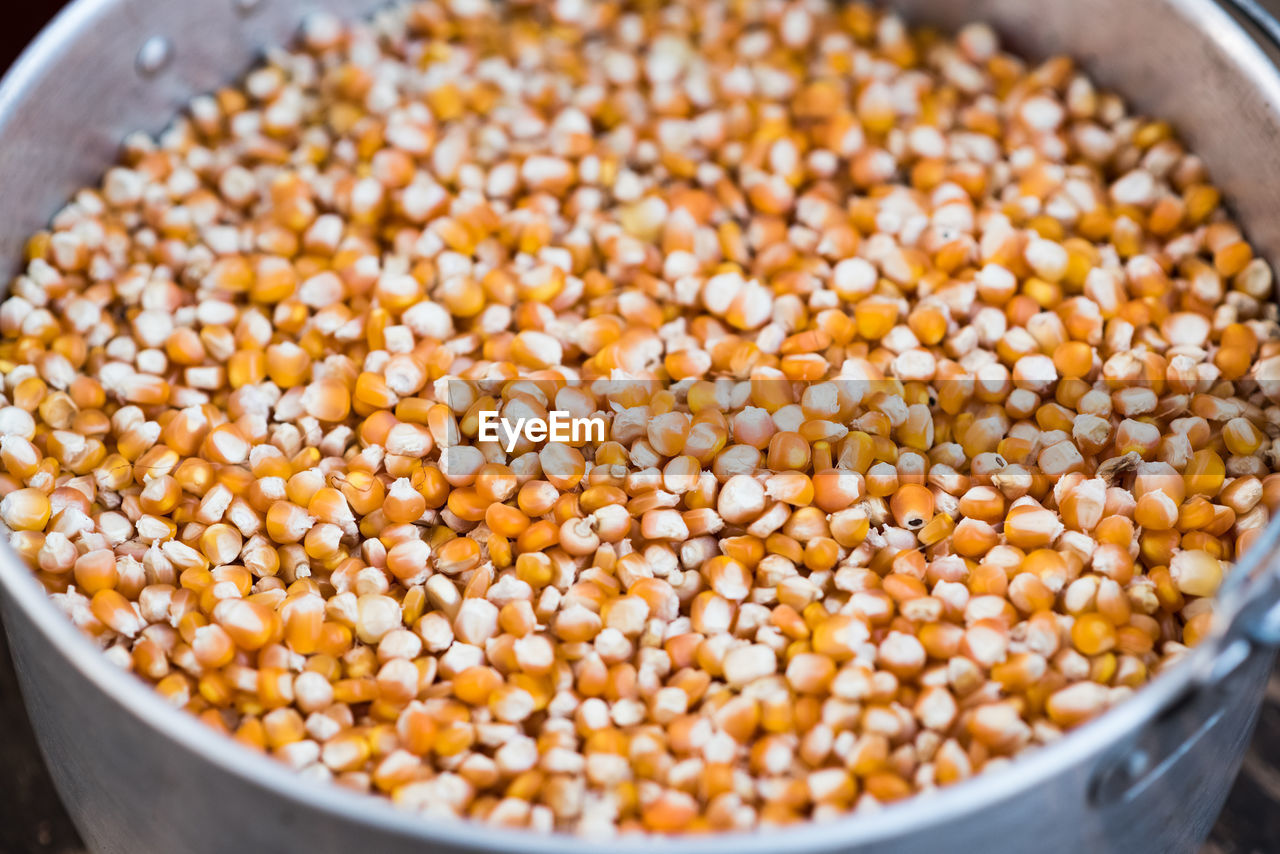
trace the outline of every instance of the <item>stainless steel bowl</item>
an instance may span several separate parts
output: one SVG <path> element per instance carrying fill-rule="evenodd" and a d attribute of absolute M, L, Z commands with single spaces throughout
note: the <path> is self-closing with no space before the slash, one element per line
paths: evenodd
<path fill-rule="evenodd" d="M 746 835 L 662 840 L 663 851 L 679 854 L 849 851 L 935 854 L 939 851 L 1192 852 L 1207 834 L 1240 764 L 1280 634 L 1280 524 L 1278 519 L 1227 581 L 1214 636 L 1129 701 L 1057 742 L 972 781 L 858 817 Z M 599 843 L 562 836 L 541 836 L 407 814 L 380 800 L 307 781 L 171 708 L 141 682 L 115 668 L 58 612 L 22 562 L 6 547 L 0 549 L 0 604 L 28 708 L 53 777 L 83 838 L 96 852 L 309 852 L 509 851 L 574 854 L 597 850 Z M 323 7 L 351 17 L 375 9 L 380 0 L 77 0 L 55 20 L 0 83 L 0 180 L 7 211 L 0 223 L 0 273 L 11 274 L 24 242 L 76 188 L 102 174 L 126 131 L 156 130 L 193 94 L 213 88 L 248 66 L 264 45 L 286 41 L 304 12 Z M 972 19 L 987 19 L 1018 50 L 1032 57 L 1064 52 L 1079 58 L 1098 81 L 1130 96 L 1139 108 L 1173 121 L 1225 190 L 1253 241 L 1274 264 L 1280 260 L 1280 173 L 1280 80 L 1264 33 L 1280 31 L 1251 0 L 1230 0 L 1232 13 L 1210 0 L 969 0 L 904 0 L 896 4 L 909 20 L 953 27 Z M 607 843 L 617 854 L 649 852 L 654 841 L 631 837 Z"/>

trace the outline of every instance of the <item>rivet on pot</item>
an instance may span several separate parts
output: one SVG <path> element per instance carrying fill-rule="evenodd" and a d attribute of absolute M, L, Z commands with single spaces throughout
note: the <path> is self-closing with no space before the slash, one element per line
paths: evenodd
<path fill-rule="evenodd" d="M 172 61 L 173 47 L 169 39 L 162 36 L 152 36 L 143 43 L 136 57 L 136 69 L 139 74 L 145 77 L 154 76 L 164 69 Z"/>
<path fill-rule="evenodd" d="M 256 12 L 263 4 L 264 0 L 233 0 L 234 7 L 237 13 L 243 16 L 247 16 Z"/>
<path fill-rule="evenodd" d="M 1148 752 L 1140 748 L 1135 749 L 1103 766 L 1095 776 L 1090 789 L 1090 800 L 1095 805 L 1113 804 L 1123 799 L 1151 768 L 1152 758 Z"/>

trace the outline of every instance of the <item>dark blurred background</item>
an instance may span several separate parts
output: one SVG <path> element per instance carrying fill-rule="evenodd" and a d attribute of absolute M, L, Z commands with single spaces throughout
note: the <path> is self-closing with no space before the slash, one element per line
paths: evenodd
<path fill-rule="evenodd" d="M 45 770 L 19 695 L 4 636 L 0 630 L 0 854 L 86 854 L 77 834 L 69 821 Z M 1273 854 L 1280 851 L 1280 676 L 1273 677 L 1251 751 L 1212 836 L 1200 854 Z M 4 3 L 3 23 L 0 27 L 0 69 L 6 69 L 38 31 L 65 3 L 52 0 L 22 0 Z M 1267 5 L 1280 10 L 1280 0 L 1272 0 Z M 172 0 L 176 2 L 208 2 L 212 0 Z M 139 854 L 174 854 L 170 852 L 135 852 Z"/>
<path fill-rule="evenodd" d="M 8 3 L 4 15 L 4 24 L 0 31 L 0 66 L 7 68 L 43 25 L 67 3 L 54 0 L 26 0 L 26 2 Z"/>

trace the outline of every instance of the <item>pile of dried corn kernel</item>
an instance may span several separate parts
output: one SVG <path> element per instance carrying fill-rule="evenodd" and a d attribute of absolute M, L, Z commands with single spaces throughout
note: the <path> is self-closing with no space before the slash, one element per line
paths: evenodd
<path fill-rule="evenodd" d="M 134 135 L 98 189 L 83 189 L 29 245 L 28 263 L 1 307 L 0 514 L 17 549 L 73 621 L 172 703 L 310 776 L 384 794 L 407 808 L 546 830 L 726 830 L 828 817 L 954 783 L 1055 738 L 1130 693 L 1207 632 L 1212 593 L 1280 500 L 1275 438 L 1280 432 L 1280 346 L 1270 273 L 1226 215 L 1202 165 L 1161 122 L 1134 117 L 1062 57 L 1033 67 L 1000 51 L 991 29 L 973 24 L 951 40 L 858 5 L 806 0 L 506 3 L 455 0 L 397 6 L 365 24 L 310 17 L 293 52 L 275 51 L 238 86 L 201 98 L 158 140 Z M 502 448 L 474 440 L 480 410 L 518 417 L 559 410 L 609 419 L 608 442 Z"/>

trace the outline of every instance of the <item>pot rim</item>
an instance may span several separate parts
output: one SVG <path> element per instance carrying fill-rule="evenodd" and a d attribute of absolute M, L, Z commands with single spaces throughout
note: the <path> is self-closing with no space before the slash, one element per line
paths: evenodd
<path fill-rule="evenodd" d="M 477 821 L 420 815 L 394 806 L 385 798 L 344 790 L 333 784 L 304 778 L 282 764 L 210 729 L 195 717 L 164 702 L 152 688 L 111 662 L 54 604 L 20 557 L 4 541 L 0 546 L 0 602 L 8 603 L 83 677 L 114 702 L 165 737 L 238 779 L 268 790 L 271 794 L 359 825 L 375 827 L 408 838 L 473 851 L 502 850 L 557 854 L 584 854 L 598 850 L 601 838 L 498 828 Z M 744 854 L 775 854 L 781 847 L 817 851 L 883 842 L 905 833 L 921 831 L 1010 799 L 1074 765 L 1081 756 L 1104 756 L 1127 733 L 1137 731 L 1180 696 L 1197 673 L 1208 672 L 1218 649 L 1208 641 L 1115 707 L 1050 744 L 1035 749 L 1000 769 L 866 813 L 850 814 L 825 822 L 806 821 L 791 826 L 742 832 L 661 837 L 661 846 L 674 854 L 710 854 L 731 849 Z M 0 139 L 10 127 L 27 90 L 58 62 L 65 46 L 85 37 L 98 17 L 113 14 L 129 0 L 73 0 L 39 34 L 0 81 Z M 1272 105 L 1280 105 L 1280 71 L 1240 23 L 1213 0 L 1166 0 L 1167 5 L 1230 54 L 1253 86 L 1263 91 Z M 1253 573 L 1271 556 L 1269 572 L 1279 563 L 1280 518 L 1276 517 L 1233 573 Z M 628 854 L 651 853 L 655 836 L 639 834 L 607 838 L 609 847 Z"/>

